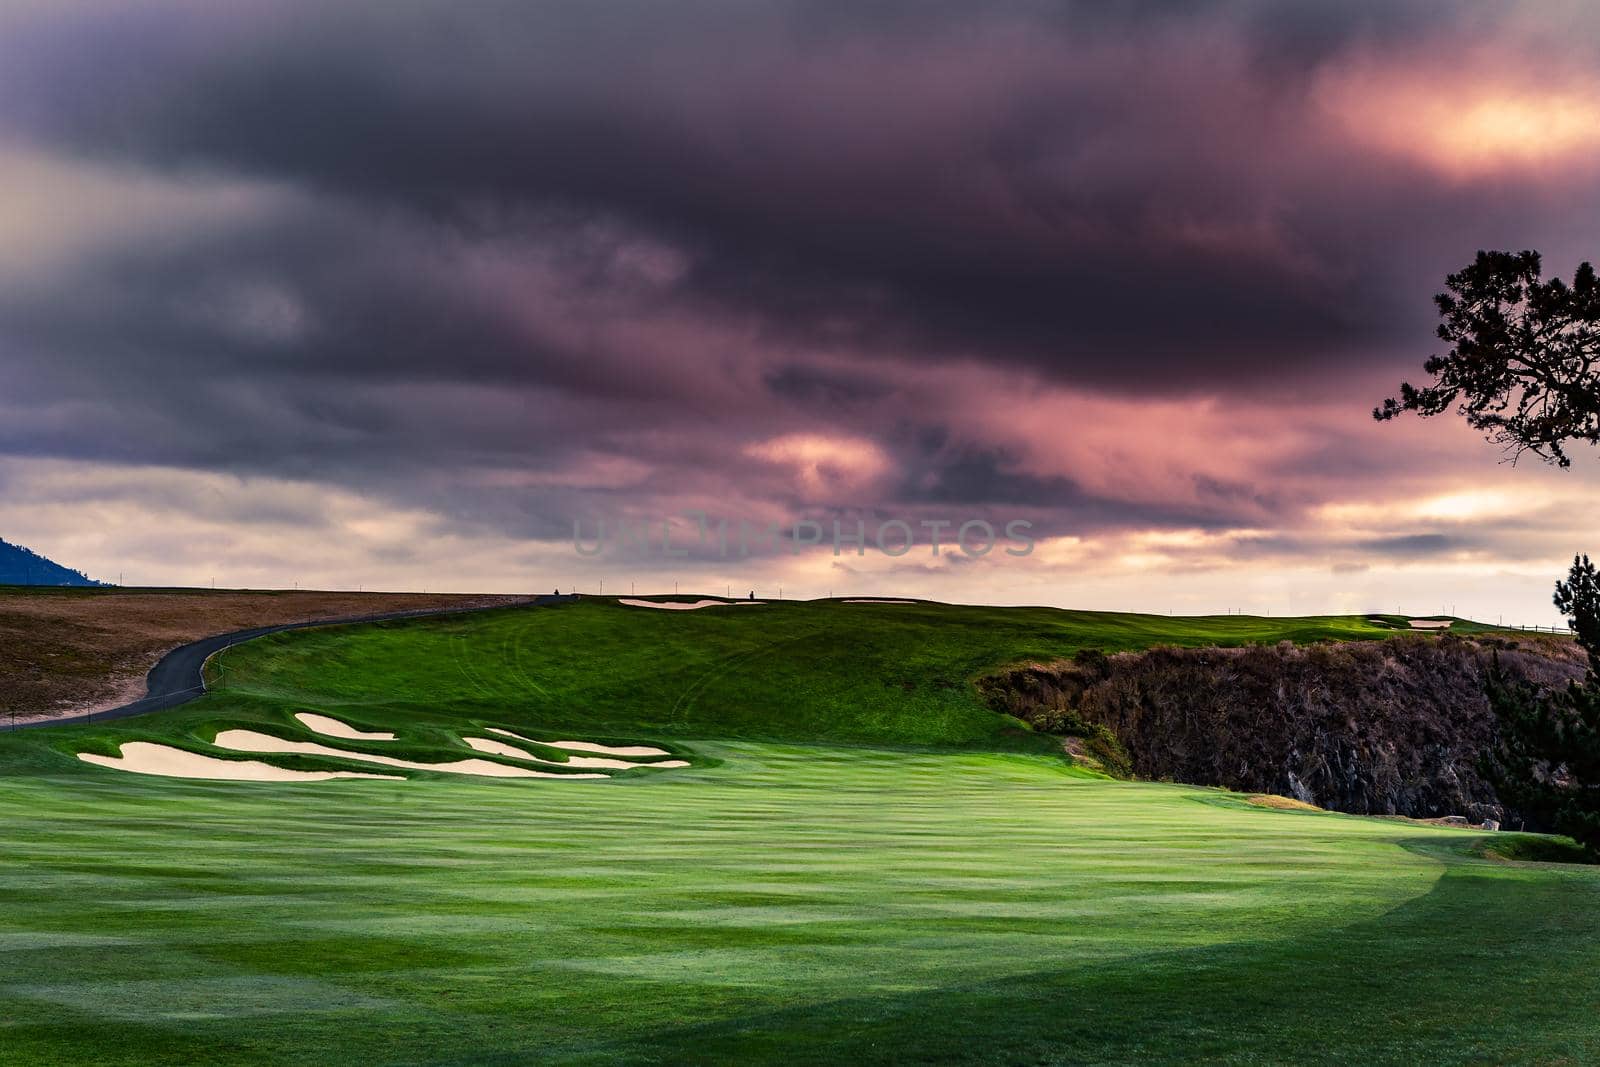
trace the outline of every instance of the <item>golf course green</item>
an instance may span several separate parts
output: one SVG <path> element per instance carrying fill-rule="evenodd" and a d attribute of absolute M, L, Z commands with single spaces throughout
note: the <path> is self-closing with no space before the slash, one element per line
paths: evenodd
<path fill-rule="evenodd" d="M 43 1064 L 854 1062 L 1580 1063 L 1600 1058 L 1600 869 L 1502 860 L 1537 838 L 1257 806 L 1242 796 L 1179 784 L 1115 782 L 1070 765 L 1057 743 L 983 707 L 972 679 L 1007 662 L 1155 645 L 1383 638 L 1393 631 L 1358 618 L 1174 618 L 1025 609 L 811 602 L 665 611 L 588 599 L 561 606 L 280 634 L 231 649 L 210 664 L 210 694 L 181 708 L 112 723 L 0 734 L 0 1063 Z M 555 777 L 505 779 L 409 770 L 302 751 L 244 757 L 218 737 L 241 731 L 421 763 L 519 760 L 468 746 L 465 739 L 510 736 L 658 749 L 686 768 L 616 767 L 606 780 L 555 780 L 578 750 L 524 745 Z M 298 770 L 387 773 L 393 780 L 238 782 L 161 777 L 88 764 L 79 754 L 113 757 L 131 741 Z M 392 739 L 333 739 L 308 728 L 305 713 Z"/>

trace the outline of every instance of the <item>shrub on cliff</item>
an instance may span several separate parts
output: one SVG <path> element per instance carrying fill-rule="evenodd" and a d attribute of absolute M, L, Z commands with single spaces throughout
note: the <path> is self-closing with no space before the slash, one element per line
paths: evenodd
<path fill-rule="evenodd" d="M 1591 858 L 1600 859 L 1600 577 L 1586 555 L 1575 559 L 1566 581 L 1558 583 L 1554 603 L 1566 615 L 1589 659 L 1589 674 L 1563 688 L 1544 692 L 1522 683 L 1509 681 L 1497 667 L 1493 675 L 1489 698 L 1501 724 L 1501 746 L 1487 767 L 1501 796 L 1534 814 L 1582 845 Z"/>

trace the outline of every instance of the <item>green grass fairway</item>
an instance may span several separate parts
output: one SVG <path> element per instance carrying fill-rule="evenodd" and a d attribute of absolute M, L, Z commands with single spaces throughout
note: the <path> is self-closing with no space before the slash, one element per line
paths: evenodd
<path fill-rule="evenodd" d="M 1022 608 L 789 602 L 680 611 L 640 609 L 605 600 L 585 600 L 553 610 L 513 610 L 461 618 L 283 635 L 225 653 L 225 682 L 231 692 L 350 709 L 366 704 L 389 716 L 440 710 L 590 730 L 747 739 L 1038 748 L 1037 739 L 1019 735 L 1019 724 L 994 715 L 975 698 L 971 678 L 1018 659 L 1055 659 L 1084 647 L 1121 651 L 1159 644 L 1234 645 L 1254 642 L 1393 637 L 1392 632 L 1354 617 L 1283 619 L 1237 616 L 1186 618 Z"/>
<path fill-rule="evenodd" d="M 228 688 L 182 709 L 116 724 L 0 735 L 0 1062 L 23 1064 L 874 1062 L 1582 1063 L 1600 1058 L 1600 879 L 1593 868 L 1479 859 L 1481 835 L 1402 822 L 1261 809 L 1213 789 L 1107 781 L 1070 767 L 1047 742 L 980 708 L 967 683 L 972 673 L 1009 659 L 1103 646 L 1382 634 L 1355 620 L 1180 620 L 1040 611 L 818 604 L 656 613 L 587 601 L 565 608 L 286 635 L 227 653 Z M 551 730 L 589 739 L 658 741 L 695 762 L 689 770 L 628 772 L 609 782 L 495 781 L 419 773 L 408 780 L 279 785 L 168 780 L 88 767 L 71 754 L 138 738 L 207 750 L 218 729 L 239 725 L 304 738 L 295 710 L 314 710 L 400 733 L 391 746 L 340 743 L 436 760 L 468 754 L 457 739 L 470 723 Z M 313 770 L 356 765 L 302 754 L 270 759 Z"/>

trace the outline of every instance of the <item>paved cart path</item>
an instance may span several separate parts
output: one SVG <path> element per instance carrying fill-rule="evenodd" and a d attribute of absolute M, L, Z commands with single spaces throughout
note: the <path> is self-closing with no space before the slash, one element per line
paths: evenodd
<path fill-rule="evenodd" d="M 543 607 L 570 602 L 577 597 L 545 595 L 522 600 L 482 606 L 405 611 L 264 626 L 203 638 L 169 651 L 147 674 L 147 696 L 117 707 L 63 717 L 17 722 L 13 728 L 77 725 L 130 717 L 175 707 L 197 698 L 206 692 L 203 674 L 204 665 L 214 655 L 230 647 L 270 634 L 310 628 L 370 623 L 523 607 Z"/>

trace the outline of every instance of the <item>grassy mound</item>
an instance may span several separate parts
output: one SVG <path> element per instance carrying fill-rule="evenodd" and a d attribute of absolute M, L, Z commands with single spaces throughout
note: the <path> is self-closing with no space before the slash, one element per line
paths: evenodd
<path fill-rule="evenodd" d="M 1537 834 L 1501 833 L 1477 843 L 1473 853 L 1487 858 L 1509 862 L 1534 863 L 1595 864 L 1595 860 L 1580 846 L 1569 838 Z"/>
<path fill-rule="evenodd" d="M 1294 798 L 1273 794 L 1259 794 L 1249 797 L 1248 802 L 1254 806 L 1277 810 L 1319 812 L 1325 810 L 1317 806 Z"/>
<path fill-rule="evenodd" d="M 1040 750 L 1048 744 L 1017 722 L 991 713 L 972 687 L 974 678 L 1018 659 L 1060 657 L 1086 647 L 1120 650 L 1163 644 L 1200 645 L 1381 637 L 1387 633 L 1356 618 L 1263 619 L 1239 616 L 1187 619 L 1143 615 L 952 606 L 775 602 L 761 607 L 666 613 L 589 599 L 554 609 L 524 610 L 269 638 L 224 654 L 229 691 L 267 699 L 335 706 L 383 705 L 390 716 L 441 711 L 613 733 Z"/>

